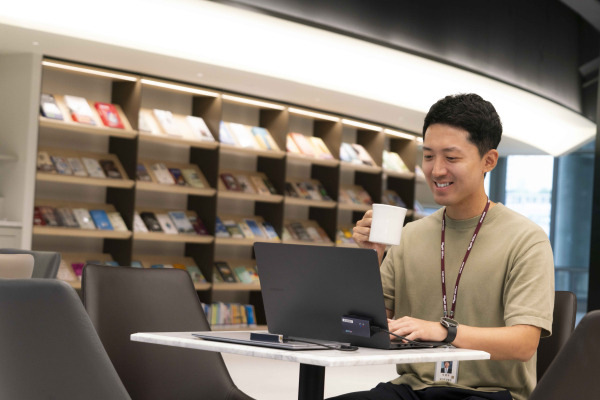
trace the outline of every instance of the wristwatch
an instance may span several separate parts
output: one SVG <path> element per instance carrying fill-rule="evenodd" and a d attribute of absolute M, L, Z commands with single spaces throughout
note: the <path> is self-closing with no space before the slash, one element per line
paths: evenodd
<path fill-rule="evenodd" d="M 445 327 L 448 331 L 447 337 L 442 341 L 446 343 L 451 343 L 455 340 L 457 333 L 458 322 L 450 318 L 446 317 L 442 317 L 440 321 L 441 325 Z"/>

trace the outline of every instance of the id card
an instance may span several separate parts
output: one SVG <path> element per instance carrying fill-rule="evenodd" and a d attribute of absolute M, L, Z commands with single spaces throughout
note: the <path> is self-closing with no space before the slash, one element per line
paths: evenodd
<path fill-rule="evenodd" d="M 445 381 L 455 383 L 457 383 L 459 365 L 459 361 L 455 360 L 449 360 L 447 361 L 442 361 L 436 362 L 434 380 L 437 381 Z"/>

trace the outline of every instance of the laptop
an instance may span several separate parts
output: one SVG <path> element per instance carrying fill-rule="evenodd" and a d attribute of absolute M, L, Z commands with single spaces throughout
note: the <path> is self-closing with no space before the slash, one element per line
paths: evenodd
<path fill-rule="evenodd" d="M 391 341 L 388 333 L 380 332 L 365 336 L 352 335 L 345 332 L 342 323 L 343 316 L 360 316 L 370 319 L 372 325 L 387 329 L 387 319 L 376 250 L 350 248 L 256 242 L 254 248 L 269 333 L 295 338 L 323 340 L 350 344 L 356 346 L 384 349 L 395 349 L 433 347 L 447 344 L 435 342 L 405 343 L 401 341 Z"/>
<path fill-rule="evenodd" d="M 24 279 L 31 278 L 32 276 L 34 265 L 34 257 L 30 254 L 0 254 L 0 278 L 19 279 Z"/>

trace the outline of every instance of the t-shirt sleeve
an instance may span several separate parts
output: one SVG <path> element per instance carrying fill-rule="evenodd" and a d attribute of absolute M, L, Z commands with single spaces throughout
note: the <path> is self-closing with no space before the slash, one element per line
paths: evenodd
<path fill-rule="evenodd" d="M 549 336 L 551 332 L 554 303 L 554 265 L 552 251 L 549 241 L 545 240 L 537 241 L 525 248 L 516 256 L 504 288 L 504 318 L 507 326 L 522 325 L 532 325 L 542 329 L 542 337 Z"/>
<path fill-rule="evenodd" d="M 397 265 L 402 262 L 401 251 L 402 242 L 401 244 L 390 248 L 385 257 L 380 268 L 380 271 L 383 289 L 385 308 L 394 311 L 395 309 L 395 285 L 396 287 L 395 277 Z"/>

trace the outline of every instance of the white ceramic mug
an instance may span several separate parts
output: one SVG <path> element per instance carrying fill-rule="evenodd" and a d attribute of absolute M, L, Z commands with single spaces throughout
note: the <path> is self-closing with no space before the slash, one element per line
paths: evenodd
<path fill-rule="evenodd" d="M 373 204 L 372 222 L 370 230 L 369 241 L 371 242 L 389 245 L 398 245 L 400 242 L 402 229 L 407 211 L 407 209 L 405 208 L 383 204 Z"/>

